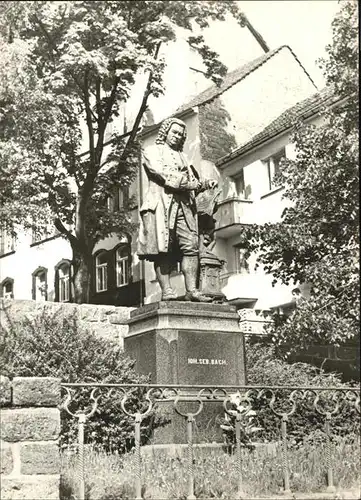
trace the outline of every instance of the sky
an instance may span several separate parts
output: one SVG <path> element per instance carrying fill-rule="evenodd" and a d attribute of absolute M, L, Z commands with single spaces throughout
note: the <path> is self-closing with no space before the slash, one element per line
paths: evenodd
<path fill-rule="evenodd" d="M 318 58 L 326 55 L 325 50 L 326 45 L 331 42 L 332 38 L 331 22 L 340 8 L 338 0 L 239 0 L 239 6 L 257 31 L 261 34 L 271 50 L 283 45 L 289 45 L 311 76 L 320 89 L 325 85 L 322 73 L 315 62 Z M 218 23 L 207 31 L 206 39 L 212 45 L 216 46 L 222 60 L 232 69 L 262 54 L 263 51 L 246 28 L 240 28 L 234 21 L 230 20 L 225 23 Z"/>
<path fill-rule="evenodd" d="M 331 22 L 340 8 L 338 0 L 238 0 L 239 7 L 246 15 L 253 26 L 262 36 L 271 50 L 284 45 L 289 45 L 314 82 L 318 89 L 322 89 L 325 84 L 322 72 L 315 61 L 319 58 L 326 55 L 325 48 L 332 40 Z M 190 80 L 195 80 L 194 75 L 190 78 L 189 66 L 202 69 L 198 54 L 192 53 L 186 41 L 190 35 L 189 31 L 178 29 L 179 38 L 176 43 L 163 48 L 167 63 L 164 80 L 167 91 L 162 98 L 150 100 L 154 118 L 156 122 L 171 114 L 182 104 L 211 84 L 209 80 L 203 81 L 195 86 L 190 85 Z M 219 54 L 221 61 L 225 63 L 230 71 L 264 54 L 264 51 L 247 28 L 242 28 L 235 19 L 230 16 L 225 22 L 212 22 L 209 28 L 202 32 L 208 45 Z M 145 80 L 140 78 L 132 93 L 134 104 L 128 102 L 128 108 L 136 114 L 139 99 L 143 96 Z M 132 114 L 128 119 L 131 123 L 134 118 Z M 194 22 L 193 27 L 198 29 Z M 213 0 L 219 2 L 223 0 Z"/>

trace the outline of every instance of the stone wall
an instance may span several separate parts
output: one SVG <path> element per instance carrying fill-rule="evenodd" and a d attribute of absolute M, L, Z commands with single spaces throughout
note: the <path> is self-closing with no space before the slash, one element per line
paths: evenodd
<path fill-rule="evenodd" d="M 227 110 L 223 106 L 220 98 L 216 98 L 212 102 L 204 104 L 199 108 L 199 123 L 201 143 L 200 144 L 202 159 L 214 162 L 221 157 L 227 154 L 237 146 L 234 136 L 229 130 L 229 126 L 230 116 Z"/>
<path fill-rule="evenodd" d="M 57 407 L 60 403 L 60 379 L 52 378 L 28 377 L 16 377 L 11 381 L 6 377 L 0 377 L 1 429 L 1 498 L 5 500 L 29 499 L 34 500 L 48 500 L 59 499 L 60 459 L 58 444 L 60 429 L 60 411 Z"/>
<path fill-rule="evenodd" d="M 79 304 L 48 302 L 38 302 L 31 300 L 22 300 L 4 299 L 0 301 L 0 324 L 6 322 L 7 312 L 14 318 L 28 317 L 40 313 L 45 309 L 50 313 L 71 314 L 75 314 L 78 318 L 81 325 L 98 336 L 118 342 L 123 346 L 123 341 L 124 337 L 128 331 L 127 321 L 130 316 L 131 307 L 121 307 L 106 305 Z"/>

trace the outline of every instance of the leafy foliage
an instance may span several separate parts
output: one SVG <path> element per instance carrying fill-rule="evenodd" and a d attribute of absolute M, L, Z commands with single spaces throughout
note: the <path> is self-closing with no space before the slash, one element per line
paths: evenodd
<path fill-rule="evenodd" d="M 164 92 L 162 77 L 165 63 L 160 54 L 161 45 L 176 40 L 178 27 L 192 31 L 192 27 L 206 28 L 210 20 L 224 20 L 227 13 L 240 17 L 236 1 L 132 1 L 82 1 L 1 2 L 0 56 L 3 63 L 0 70 L 0 170 L 3 181 L 0 191 L 0 218 L 14 224 L 20 223 L 27 227 L 41 226 L 48 217 L 54 218 L 56 227 L 70 242 L 73 250 L 74 280 L 76 301 L 89 301 L 90 265 L 92 251 L 96 242 L 113 233 L 123 237 L 135 230 L 127 206 L 108 214 L 107 197 L 118 188 L 127 188 L 133 181 L 137 171 L 139 147 L 137 136 L 150 96 L 157 97 Z M 113 132 L 110 142 L 106 140 L 109 125 L 116 119 L 131 95 L 136 79 L 143 74 L 148 76 L 135 120 L 128 133 Z M 189 36 L 189 42 L 203 60 L 207 76 L 218 84 L 227 71 L 216 53 L 209 48 L 201 35 Z"/>
<path fill-rule="evenodd" d="M 76 316 L 62 313 L 63 312 L 51 313 L 45 309 L 41 312 L 34 314 L 32 318 L 25 318 L 20 321 L 9 315 L 7 326 L 0 327 L 0 349 L 2 361 L 2 373 L 10 377 L 23 376 L 56 377 L 67 383 L 82 382 L 121 383 L 127 384 L 146 383 L 148 379 L 139 375 L 133 370 L 134 364 L 115 343 L 99 338 L 85 330 L 80 324 Z M 110 395 L 102 394 L 97 411 L 88 421 L 86 427 L 86 441 L 101 449 L 122 452 L 131 448 L 134 443 L 134 421 L 122 412 L 120 404 L 122 397 L 120 392 L 115 391 Z M 77 419 L 72 417 L 63 409 L 61 417 L 61 432 L 60 445 L 66 447 L 77 442 Z M 77 392 L 69 408 L 73 413 L 80 409 L 89 409 L 91 389 L 85 389 Z M 156 424 L 160 422 L 153 413 L 142 421 L 142 438 L 145 442 Z M 140 390 L 132 389 L 126 408 L 135 412 L 139 406 L 138 400 L 142 399 Z"/>
<path fill-rule="evenodd" d="M 352 387 L 355 382 L 342 383 L 340 375 L 333 373 L 327 373 L 309 364 L 300 362 L 289 363 L 277 357 L 275 347 L 263 343 L 250 341 L 247 347 L 247 376 L 249 385 L 271 386 L 318 387 L 328 388 L 345 386 Z M 324 432 L 324 418 L 317 412 L 313 406 L 315 395 L 310 393 L 305 399 L 297 398 L 296 412 L 289 418 L 287 425 L 292 444 L 297 446 L 305 442 L 309 442 L 316 436 L 320 436 L 323 443 L 325 439 Z M 253 402 L 252 408 L 256 413 L 254 423 L 263 429 L 257 436 L 257 440 L 275 441 L 280 439 L 280 418 L 271 411 L 269 404 L 270 394 L 265 393 L 260 399 L 252 398 Z M 352 436 L 359 434 L 359 417 L 353 404 L 343 400 L 340 404 L 340 411 L 332 418 L 331 429 L 334 436 Z M 291 391 L 282 389 L 276 392 L 276 409 L 281 412 L 290 410 L 291 405 L 288 399 Z M 321 397 L 321 407 L 334 409 L 333 393 L 325 391 Z"/>
<path fill-rule="evenodd" d="M 350 0 L 341 3 L 340 11 L 333 22 L 333 42 L 327 47 L 328 59 L 322 62 L 325 73 L 329 95 L 334 95 L 333 106 L 323 110 L 320 125 L 297 123 L 292 137 L 296 150 L 296 159 L 283 161 L 277 182 L 285 187 L 283 196 L 290 204 L 284 211 L 280 222 L 251 228 L 249 234 L 250 248 L 259 251 L 259 261 L 267 272 L 283 283 L 307 283 L 311 285 L 310 297 L 301 299 L 294 313 L 288 318 L 276 317 L 272 332 L 272 341 L 277 346 L 291 345 L 288 354 L 316 342 L 340 344 L 350 339 L 359 339 L 359 217 L 358 122 L 358 33 L 357 2 Z"/>

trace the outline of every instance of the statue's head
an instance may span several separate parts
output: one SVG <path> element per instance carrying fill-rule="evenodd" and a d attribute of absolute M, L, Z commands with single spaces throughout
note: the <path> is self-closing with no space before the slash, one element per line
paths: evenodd
<path fill-rule="evenodd" d="M 187 134 L 186 129 L 186 124 L 182 121 L 176 118 L 169 118 L 164 120 L 160 127 L 156 140 L 156 144 L 161 144 L 168 143 L 172 147 L 178 151 L 182 151 L 186 138 Z"/>

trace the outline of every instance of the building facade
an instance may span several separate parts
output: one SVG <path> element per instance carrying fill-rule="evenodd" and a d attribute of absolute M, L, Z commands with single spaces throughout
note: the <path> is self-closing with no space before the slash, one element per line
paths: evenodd
<path fill-rule="evenodd" d="M 249 224 L 262 224 L 280 221 L 283 210 L 289 205 L 289 201 L 283 197 L 283 186 L 277 185 L 274 178 L 279 169 L 281 158 L 295 159 L 295 149 L 291 139 L 294 125 L 300 120 L 317 126 L 323 120 L 321 111 L 326 107 L 336 105 L 338 101 L 330 89 L 325 89 L 302 100 L 282 113 L 260 132 L 228 154 L 218 160 L 216 165 L 222 177 L 223 197 L 219 204 L 216 229 L 218 255 L 227 261 L 227 268 L 224 275 L 225 286 L 223 290 L 229 301 L 243 309 L 242 321 L 255 321 L 255 334 L 261 325 L 259 324 L 264 312 L 276 309 L 286 312 L 294 307 L 300 294 L 306 296 L 309 292 L 309 286 L 304 284 L 289 285 L 273 284 L 273 276 L 266 273 L 257 260 L 257 255 L 252 255 L 246 260 L 245 242 L 242 236 L 243 229 Z"/>
<path fill-rule="evenodd" d="M 202 176 L 217 179 L 223 190 L 223 196 L 218 214 L 216 253 L 229 263 L 222 276 L 226 298 L 244 307 L 254 307 L 260 281 L 252 287 L 246 285 L 249 297 L 239 297 L 232 284 L 238 274 L 244 275 L 243 282 L 247 279 L 238 257 L 241 251 L 237 242 L 241 231 L 241 223 L 262 221 L 262 214 L 278 214 L 281 206 L 281 191 L 272 189 L 272 173 L 277 167 L 277 158 L 273 156 L 274 148 L 269 146 L 259 154 L 269 156 L 268 180 L 258 176 L 252 155 L 239 156 L 240 145 L 250 142 L 261 133 L 269 123 L 286 110 L 315 92 L 314 83 L 290 48 L 283 46 L 260 56 L 228 73 L 220 87 L 210 86 L 179 107 L 173 115 L 185 120 L 187 127 L 188 138 L 185 145 L 185 154 Z M 51 230 L 44 230 L 43 234 L 18 233 L 15 239 L 3 229 L 0 247 L 0 293 L 2 297 L 69 302 L 73 301 L 72 286 L 71 247 L 65 239 Z M 134 306 L 159 300 L 160 294 L 152 264 L 140 261 L 136 255 L 137 235 L 133 234 L 131 238 L 120 240 L 114 235 L 97 243 L 93 254 L 92 303 Z M 132 217 L 136 223 L 147 181 L 141 166 L 138 177 L 127 193 L 120 192 L 110 198 L 109 209 L 124 202 L 124 196 L 132 196 L 137 200 L 132 209 Z M 140 135 L 143 148 L 154 145 L 160 122 L 144 128 Z M 183 294 L 183 278 L 176 269 L 172 278 L 179 293 Z M 291 155 L 292 147 L 285 139 L 283 147 Z M 240 223 L 235 215 L 237 210 L 242 214 Z M 163 108 L 164 117 L 168 116 Z M 200 83 L 198 89 L 205 85 Z"/>

